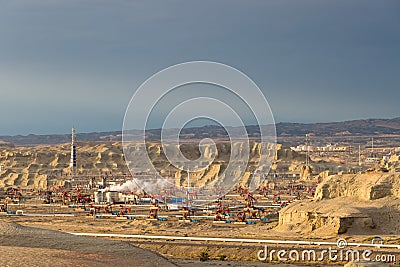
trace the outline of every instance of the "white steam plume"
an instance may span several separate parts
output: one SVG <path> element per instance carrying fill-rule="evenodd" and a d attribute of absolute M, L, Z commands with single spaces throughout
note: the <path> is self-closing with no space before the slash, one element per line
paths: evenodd
<path fill-rule="evenodd" d="M 142 183 L 143 187 L 144 188 L 140 188 L 134 180 L 129 180 L 125 182 L 122 184 L 109 186 L 106 190 L 111 191 L 115 191 L 127 193 L 141 194 L 143 191 L 148 192 L 160 191 L 164 188 L 167 188 L 168 184 L 170 185 L 168 181 L 164 179 L 154 179 L 154 180 Z"/>

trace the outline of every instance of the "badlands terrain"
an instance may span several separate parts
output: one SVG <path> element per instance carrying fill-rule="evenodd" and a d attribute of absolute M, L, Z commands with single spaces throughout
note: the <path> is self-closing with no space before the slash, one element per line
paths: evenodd
<path fill-rule="evenodd" d="M 0 146 L 0 164 L 3 168 L 0 172 L 0 187 L 14 186 L 32 189 L 45 189 L 49 186 L 63 185 L 65 180 L 70 178 L 70 144 L 63 144 L 59 145 L 42 145 L 27 147 Z M 116 176 L 129 174 L 125 161 L 121 142 L 78 142 L 77 147 L 77 176 L 89 178 L 95 176 Z M 222 142 L 217 144 L 218 152 L 215 160 L 208 168 L 192 174 L 193 180 L 200 182 L 195 186 L 201 186 L 201 182 L 214 179 L 223 173 L 227 166 L 231 151 L 229 143 Z M 166 158 L 159 143 L 151 143 L 146 146 L 153 164 L 162 175 L 174 177 L 177 184 L 183 184 L 186 180 L 186 173 L 171 165 Z M 304 156 L 297 153 L 288 148 L 277 144 L 277 153 L 270 155 L 271 159 L 275 158 L 275 162 L 272 166 L 273 171 L 292 172 L 299 172 L 304 161 Z M 242 183 L 247 184 L 251 172 L 255 171 L 259 160 L 260 143 L 253 142 L 251 147 L 249 165 L 244 173 Z M 190 159 L 196 159 L 201 155 L 196 144 L 184 144 L 180 146 L 184 155 Z M 141 166 L 141 162 L 137 161 L 137 165 Z M 239 147 L 236 153 L 240 153 Z"/>
<path fill-rule="evenodd" d="M 188 225 L 179 221 L 153 222 L 142 220 L 94 220 L 90 217 L 80 215 L 75 217 L 55 218 L 15 216 L 3 219 L 1 239 L 4 240 L 1 250 L 7 260 L 0 261 L 1 265 L 21 266 L 25 259 L 33 262 L 30 266 L 37 266 L 48 261 L 49 265 L 58 257 L 60 266 L 68 265 L 70 257 L 76 260 L 77 265 L 82 264 L 86 266 L 109 266 L 118 261 L 123 265 L 130 260 L 138 260 L 135 255 L 123 256 L 101 250 L 85 248 L 85 244 L 92 242 L 100 247 L 106 246 L 122 248 L 130 253 L 142 255 L 136 247 L 152 250 L 174 261 L 165 261 L 165 265 L 196 266 L 194 262 L 187 262 L 188 258 L 197 258 L 205 248 L 200 244 L 193 245 L 139 242 L 130 242 L 131 246 L 114 240 L 110 243 L 106 240 L 76 239 L 60 232 L 122 233 L 129 234 L 195 236 L 279 239 L 296 239 L 321 240 L 335 242 L 339 236 L 354 242 L 369 242 L 374 236 L 380 236 L 390 244 L 400 244 L 400 190 L 399 157 L 393 154 L 383 170 L 380 161 L 359 172 L 353 172 L 358 163 L 356 159 L 343 165 L 340 158 L 310 155 L 310 167 L 304 167 L 306 154 L 296 152 L 285 146 L 277 145 L 277 149 L 271 169 L 271 174 L 299 174 L 297 183 L 306 182 L 310 184 L 318 184 L 313 198 L 299 200 L 291 203 L 279 212 L 279 220 L 242 227 L 216 227 L 211 221 Z M 15 146 L 4 142 L 0 147 L 0 188 L 15 187 L 34 189 L 46 189 L 50 186 L 63 185 L 65 180 L 71 179 L 69 165 L 71 144 L 26 146 Z M 77 147 L 78 168 L 77 177 L 125 176 L 130 177 L 125 161 L 121 142 L 78 142 Z M 221 259 L 233 266 L 245 266 L 246 262 L 255 261 L 259 246 L 246 246 L 240 243 L 226 248 L 222 245 L 208 247 L 208 251 L 213 259 Z M 217 178 L 226 167 L 232 148 L 225 142 L 218 142 L 216 160 L 206 169 L 193 175 L 193 180 L 200 185 L 202 181 Z M 183 184 L 186 180 L 186 173 L 175 168 L 167 161 L 159 143 L 154 142 L 147 145 L 150 158 L 156 167 L 162 174 L 174 177 L 175 181 Z M 250 162 L 240 183 L 247 185 L 250 173 L 255 171 L 259 159 L 260 143 L 251 142 Z M 196 144 L 183 144 L 181 151 L 187 158 L 196 159 L 200 154 Z M 149 257 L 161 262 L 166 259 L 143 249 L 143 260 Z M 24 251 L 37 254 L 36 258 L 24 258 L 21 247 L 25 247 Z M 78 249 L 64 246 L 65 242 L 72 244 L 79 243 Z M 20 251 L 21 258 L 12 257 L 12 251 Z M 71 212 L 66 207 L 59 206 L 59 212 Z M 91 256 L 100 257 L 98 261 L 90 262 Z M 35 239 L 35 233 L 40 234 L 44 239 Z M 350 174 L 342 170 L 351 170 Z"/>

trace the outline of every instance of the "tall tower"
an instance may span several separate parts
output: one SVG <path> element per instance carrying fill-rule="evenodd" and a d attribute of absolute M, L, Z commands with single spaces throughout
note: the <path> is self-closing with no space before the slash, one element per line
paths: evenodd
<path fill-rule="evenodd" d="M 71 153 L 70 164 L 71 174 L 74 174 L 77 166 L 76 155 L 76 150 L 75 139 L 76 135 L 75 128 L 72 128 L 71 141 Z"/>
<path fill-rule="evenodd" d="M 309 167 L 309 154 L 310 150 L 309 152 L 310 144 L 310 135 L 308 134 L 306 134 L 306 167 Z"/>

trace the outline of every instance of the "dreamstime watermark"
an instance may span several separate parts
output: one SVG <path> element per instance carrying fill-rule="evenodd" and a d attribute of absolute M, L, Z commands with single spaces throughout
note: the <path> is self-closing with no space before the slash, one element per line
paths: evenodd
<path fill-rule="evenodd" d="M 254 166 L 254 158 L 248 185 L 250 190 L 254 190 L 262 183 L 272 164 L 275 155 L 276 141 L 276 132 L 274 118 L 266 97 L 258 87 L 247 75 L 232 67 L 220 63 L 204 61 L 195 61 L 175 65 L 158 72 L 145 81 L 135 92 L 126 110 L 123 126 L 122 136 L 124 156 L 130 171 L 135 181 L 143 190 L 152 195 L 172 195 L 176 197 L 187 197 L 190 193 L 196 201 L 206 202 L 214 200 L 224 195 L 235 186 L 245 176 L 251 155 L 256 150 L 258 154 L 258 162 Z M 213 139 L 200 137 L 197 145 L 201 156 L 196 159 L 188 159 L 181 150 L 182 146 L 180 137 L 185 126 L 197 119 L 209 120 L 223 127 L 229 139 L 230 146 L 228 150 L 230 154 L 229 161 L 226 166 L 221 166 L 221 171 L 209 178 L 197 181 L 203 177 L 194 174 L 207 170 L 219 155 L 218 144 Z M 160 169 L 160 162 L 154 162 L 156 157 L 161 154 L 167 159 L 168 170 L 178 171 L 187 175 L 187 179 L 174 179 L 166 169 Z M 257 146 L 248 136 L 246 117 L 251 117 L 252 128 L 256 127 Z M 149 142 L 148 129 L 153 128 L 156 121 L 160 127 L 159 136 Z M 154 154 L 150 155 L 156 141 L 161 143 Z M 193 89 L 201 86 L 213 87 L 213 90 Z"/>
<path fill-rule="evenodd" d="M 266 246 L 257 252 L 257 259 L 260 261 L 266 261 L 271 262 L 275 261 L 282 262 L 338 262 L 363 261 L 393 263 L 397 260 L 395 255 L 391 254 L 376 254 L 375 256 L 373 251 L 368 249 L 363 250 L 355 249 L 347 249 L 347 241 L 344 239 L 338 239 L 336 243 L 336 247 L 329 247 L 325 249 L 318 250 L 314 249 L 270 249 Z"/>

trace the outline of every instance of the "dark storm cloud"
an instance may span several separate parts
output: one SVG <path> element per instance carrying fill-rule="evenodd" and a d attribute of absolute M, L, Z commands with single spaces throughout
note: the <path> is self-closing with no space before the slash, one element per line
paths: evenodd
<path fill-rule="evenodd" d="M 174 1 L 19 1 L 0 1 L 0 102 L 1 134 L 68 132 L 72 124 L 82 131 L 92 131 L 120 129 L 125 109 L 134 90 L 152 74 L 170 65 L 191 60 L 210 60 L 225 63 L 244 71 L 259 85 L 269 100 L 277 121 L 326 121 L 373 117 L 395 117 L 400 115 L 397 102 L 400 96 L 400 3 L 396 1 Z"/>

